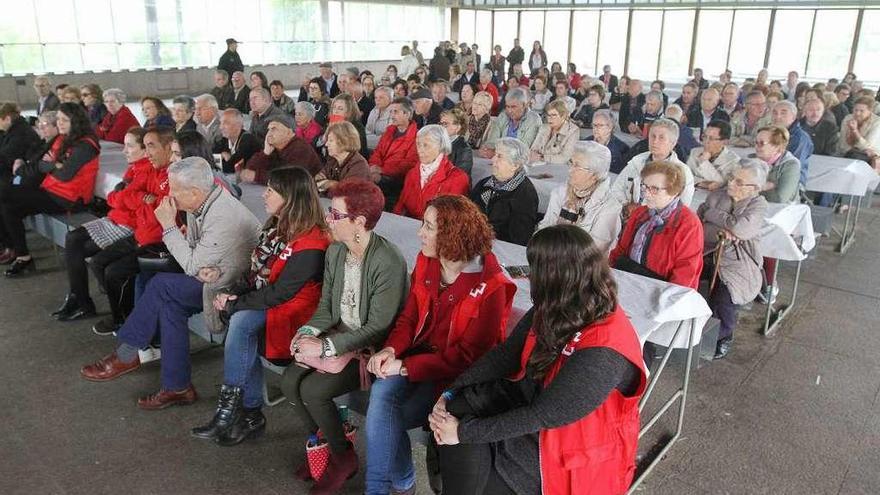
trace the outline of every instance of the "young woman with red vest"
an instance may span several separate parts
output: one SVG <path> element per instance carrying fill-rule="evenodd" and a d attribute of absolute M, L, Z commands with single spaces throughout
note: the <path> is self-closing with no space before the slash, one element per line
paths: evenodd
<path fill-rule="evenodd" d="M 469 176 L 453 164 L 448 157 L 452 147 L 448 133 L 439 125 L 427 125 L 417 132 L 417 149 L 420 165 L 410 169 L 405 178 L 401 195 L 393 211 L 396 214 L 422 219 L 428 201 L 440 195 L 467 195 L 469 191 Z"/>
<path fill-rule="evenodd" d="M 97 177 L 100 146 L 92 130 L 91 123 L 82 105 L 75 103 L 62 103 L 57 114 L 57 127 L 63 138 L 56 140 L 38 165 L 40 171 L 47 174 L 39 187 L 24 185 L 13 185 L 0 194 L 0 209 L 3 221 L 0 225 L 0 245 L 11 246 L 16 257 L 4 274 L 8 277 L 17 277 L 26 270 L 35 271 L 35 264 L 28 250 L 23 221 L 25 217 L 38 213 L 56 214 L 75 209 L 91 202 Z"/>
<path fill-rule="evenodd" d="M 379 378 L 372 386 L 369 406 L 366 418 L 367 456 L 365 492 L 369 495 L 396 493 L 414 493 L 415 477 L 407 430 L 425 424 L 432 406 L 442 390 L 477 359 L 506 337 L 507 320 L 516 289 L 491 251 L 493 234 L 487 219 L 473 203 L 463 196 L 441 196 L 428 202 L 419 236 L 422 244 L 412 276 L 412 287 L 406 304 L 382 350 L 371 358 L 367 369 Z"/>
<path fill-rule="evenodd" d="M 538 231 L 527 248 L 534 308 L 525 315 L 509 338 L 467 369 L 437 402 L 429 420 L 438 445 L 471 444 L 483 451 L 477 462 L 458 472 L 444 472 L 444 492 L 450 478 L 464 487 L 454 493 L 494 494 L 593 495 L 623 494 L 628 490 L 634 473 L 639 427 L 638 403 L 648 383 L 638 336 L 617 302 L 617 288 L 603 252 L 582 229 L 572 225 L 557 225 Z"/>
<path fill-rule="evenodd" d="M 251 257 L 251 269 L 245 279 L 214 298 L 214 307 L 229 317 L 224 357 L 224 382 L 220 389 L 217 408 L 210 423 L 192 430 L 192 436 L 213 440 L 223 446 L 235 445 L 252 436 L 257 436 L 265 430 L 266 420 L 261 411 L 263 400 L 263 368 L 258 353 L 260 334 L 265 331 L 265 356 L 271 361 L 291 362 L 290 345 L 295 333 L 314 313 L 321 296 L 324 256 L 330 240 L 321 210 L 317 188 L 309 172 L 299 167 L 286 167 L 272 170 L 263 196 L 266 212 L 270 215 Z"/>

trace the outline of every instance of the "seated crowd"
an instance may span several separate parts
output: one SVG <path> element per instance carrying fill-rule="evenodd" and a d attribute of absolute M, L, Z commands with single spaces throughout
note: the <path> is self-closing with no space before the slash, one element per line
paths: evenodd
<path fill-rule="evenodd" d="M 217 70 L 209 93 L 174 97 L 170 110 L 160 98 L 142 97 L 144 127 L 127 107 L 125 91 L 89 84 L 54 94 L 45 75 L 35 79 L 40 111 L 34 130 L 14 103 L 0 103 L 0 261 L 11 279 L 36 270 L 25 236 L 26 216 L 72 212 L 92 206 L 103 140 L 121 143 L 128 166 L 122 181 L 106 196 L 106 214 L 69 231 L 64 245 L 69 292 L 53 317 L 72 322 L 98 314 L 89 289 L 89 270 L 107 297 L 111 314 L 93 325 L 97 335 L 116 335 L 107 355 L 81 369 L 82 378 L 101 383 L 139 369 L 143 350 L 160 342 L 160 390 L 137 399 L 137 407 L 150 411 L 197 401 L 191 378 L 188 318 L 200 312 L 210 332 L 226 332 L 222 384 L 214 416 L 190 434 L 229 447 L 265 432 L 263 361 L 283 367 L 282 391 L 307 428 L 308 444 L 326 443 L 330 459 L 323 474 L 303 462 L 293 475 L 312 484 L 310 494 L 334 494 L 359 470 L 352 427 L 339 415 L 334 399 L 357 390 L 371 390 L 366 416 L 366 494 L 414 493 L 415 479 L 408 429 L 425 426 L 433 433 L 429 449 L 445 493 L 588 493 L 624 493 L 632 480 L 639 427 L 638 401 L 647 386 L 646 365 L 636 332 L 621 309 L 612 268 L 697 290 L 708 279 L 707 301 L 721 323 L 715 358 L 725 358 L 732 345 L 738 310 L 771 284 L 761 273 L 776 260 L 763 259 L 756 243 L 769 203 L 796 203 L 804 199 L 809 159 L 814 153 L 858 158 L 880 170 L 880 123 L 871 91 L 856 88 L 855 76 L 811 87 L 790 73 L 785 86 L 762 73 L 738 86 L 727 73 L 711 85 L 698 68 L 671 104 L 663 81 L 653 81 L 647 93 L 638 79 L 614 76 L 607 65 L 597 78 L 579 74 L 574 64 L 551 64 L 537 41 L 527 59 L 517 39 L 506 57 L 499 46 L 482 66 L 476 45 L 441 43 L 426 60 L 414 42 L 402 50 L 403 61 L 379 75 L 353 67 L 337 74 L 328 62 L 303 79 L 297 98 L 285 95 L 283 83 L 258 72 Z M 493 252 L 493 239 L 525 246 L 533 307 L 518 322 L 510 320 L 516 287 Z M 384 211 L 417 219 L 420 250 L 411 273 L 396 243 L 374 231 Z M 566 180 L 556 182 L 543 207 L 532 171 L 567 165 Z M 243 184 L 263 185 L 264 225 L 238 198 Z M 741 160 L 732 146 L 754 147 L 754 156 Z M 576 394 L 571 389 L 589 381 L 593 385 Z"/>

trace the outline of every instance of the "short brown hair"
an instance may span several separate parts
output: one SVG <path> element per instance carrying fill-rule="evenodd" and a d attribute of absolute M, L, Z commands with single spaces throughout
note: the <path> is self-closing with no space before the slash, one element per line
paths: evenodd
<path fill-rule="evenodd" d="M 66 86 L 61 92 L 61 96 L 64 97 L 67 95 L 72 98 L 78 102 L 81 101 L 81 93 L 80 89 L 74 86 Z"/>
<path fill-rule="evenodd" d="M 0 102 L 0 118 L 5 118 L 11 115 L 14 118 L 20 115 L 20 108 L 15 102 Z"/>
<path fill-rule="evenodd" d="M 342 149 L 348 152 L 355 152 L 360 151 L 361 147 L 360 138 L 358 132 L 352 123 L 348 121 L 344 121 L 340 122 L 334 123 L 327 128 L 328 135 L 333 135 Z"/>
<path fill-rule="evenodd" d="M 642 180 L 651 175 L 659 174 L 664 175 L 667 184 L 666 189 L 669 194 L 676 196 L 681 194 L 685 185 L 685 176 L 680 167 L 674 163 L 667 161 L 654 161 L 646 164 L 640 174 Z"/>
<path fill-rule="evenodd" d="M 446 116 L 452 119 L 460 128 L 458 135 L 464 136 L 468 129 L 468 115 L 459 107 L 455 107 L 453 108 L 442 112 L 440 117 Z M 451 140 L 455 137 L 450 136 Z"/>
<path fill-rule="evenodd" d="M 596 91 L 601 100 L 604 100 L 606 92 L 604 86 L 601 84 L 594 84 L 588 88 L 588 93 L 591 91 Z"/>
<path fill-rule="evenodd" d="M 769 91 L 767 95 L 766 96 L 768 99 L 772 97 L 776 98 L 780 101 L 785 100 L 785 97 L 783 93 L 779 91 Z"/>
<path fill-rule="evenodd" d="M 144 138 L 147 133 L 147 129 L 143 128 L 138 125 L 130 127 L 126 132 L 126 134 L 129 134 L 135 137 L 136 141 L 141 148 L 145 148 L 144 142 Z M 161 141 L 161 135 L 160 137 L 160 143 Z"/>
<path fill-rule="evenodd" d="M 100 101 L 103 95 L 103 91 L 98 84 L 92 83 L 88 83 L 81 86 L 80 91 L 87 90 L 90 94 L 93 97 Z"/>
<path fill-rule="evenodd" d="M 426 207 L 434 207 L 437 211 L 437 254 L 442 258 L 453 261 L 467 261 L 491 251 L 494 233 L 484 213 L 469 199 L 460 195 L 442 195 L 428 201 Z"/>
<path fill-rule="evenodd" d="M 770 133 L 770 144 L 779 147 L 786 148 L 790 139 L 790 133 L 785 127 L 771 125 L 769 126 L 765 126 L 757 130 L 756 135 L 765 131 Z"/>
<path fill-rule="evenodd" d="M 861 96 L 854 100 L 853 106 L 860 104 L 867 106 L 870 111 L 873 111 L 876 104 L 876 101 L 872 97 L 868 96 Z"/>

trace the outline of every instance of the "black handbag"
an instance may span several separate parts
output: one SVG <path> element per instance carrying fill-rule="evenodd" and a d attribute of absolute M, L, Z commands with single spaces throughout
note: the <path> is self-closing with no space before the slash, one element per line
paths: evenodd
<path fill-rule="evenodd" d="M 666 280 L 664 277 L 632 259 L 628 256 L 619 256 L 615 262 L 613 268 L 623 271 L 659 280 Z"/>
<path fill-rule="evenodd" d="M 167 273 L 183 273 L 183 270 L 171 254 L 166 250 L 154 247 L 147 247 L 138 254 L 138 261 L 140 272 Z"/>

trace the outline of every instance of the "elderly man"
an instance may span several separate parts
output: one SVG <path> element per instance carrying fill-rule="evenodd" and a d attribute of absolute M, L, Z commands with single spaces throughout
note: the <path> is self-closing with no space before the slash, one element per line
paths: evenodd
<path fill-rule="evenodd" d="M 227 51 L 222 54 L 218 62 L 217 70 L 224 70 L 227 74 L 232 74 L 235 72 L 244 72 L 244 66 L 239 54 L 237 52 L 238 41 L 233 38 L 226 39 Z"/>
<path fill-rule="evenodd" d="M 4 194 L 4 190 L 11 182 L 13 173 L 18 170 L 14 163 L 19 160 L 25 161 L 32 152 L 44 144 L 37 133 L 20 114 L 20 110 L 16 104 L 11 102 L 0 102 L 0 195 Z M 5 246 L 0 246 L 1 253 Z"/>
<path fill-rule="evenodd" d="M 634 128 L 629 127 L 633 123 L 637 124 L 642 119 L 643 109 L 646 101 L 646 97 L 642 92 L 643 87 L 641 81 L 637 79 L 632 79 L 627 86 L 627 93 L 621 96 L 621 101 L 619 111 L 619 125 L 621 130 L 632 133 Z"/>
<path fill-rule="evenodd" d="M 231 108 L 223 111 L 220 117 L 220 129 L 221 139 L 214 145 L 213 152 L 221 155 L 222 170 L 226 174 L 232 174 L 242 169 L 247 161 L 261 148 L 262 144 L 251 133 L 244 131 L 243 115 L 237 109 Z"/>
<path fill-rule="evenodd" d="M 664 113 L 664 117 L 672 120 L 678 124 L 680 132 L 678 141 L 675 148 L 676 154 L 680 160 L 685 161 L 693 149 L 699 146 L 699 144 L 690 128 L 683 124 L 684 112 L 678 105 L 672 104 L 667 107 Z"/>
<path fill-rule="evenodd" d="M 431 83 L 431 91 L 434 102 L 439 105 L 445 110 L 450 110 L 456 105 L 452 100 L 447 97 L 448 85 L 446 81 L 441 78 Z"/>
<path fill-rule="evenodd" d="M 693 71 L 693 79 L 689 82 L 694 84 L 698 89 L 700 91 L 707 89 L 709 86 L 708 80 L 704 79 L 703 74 L 703 70 L 700 68 L 695 68 Z"/>
<path fill-rule="evenodd" d="M 154 213 L 162 229 L 162 240 L 184 273 L 156 273 L 118 333 L 116 350 L 96 362 L 83 366 L 80 372 L 84 379 L 92 381 L 108 381 L 135 370 L 140 366 L 139 349 L 147 347 L 159 333 L 162 342 L 161 387 L 159 392 L 137 399 L 138 408 L 149 410 L 163 409 L 171 406 L 191 404 L 198 398 L 191 381 L 188 317 L 204 310 L 209 329 L 218 330 L 219 321 L 210 302 L 216 290 L 231 284 L 249 269 L 251 252 L 257 242 L 260 224 L 251 212 L 223 188 L 215 184 L 210 164 L 200 157 L 188 157 L 169 167 L 170 194 L 163 199 Z M 176 224 L 179 210 L 187 213 L 185 234 Z"/>
<path fill-rule="evenodd" d="M 833 120 L 830 121 L 824 117 L 825 113 L 824 101 L 817 99 L 806 100 L 803 106 L 803 116 L 800 120 L 800 125 L 803 130 L 811 138 L 813 145 L 813 153 L 820 155 L 834 155 L 837 151 L 839 136 L 839 131 Z"/>
<path fill-rule="evenodd" d="M 195 108 L 196 130 L 205 137 L 207 144 L 213 148 L 219 141 L 222 137 L 220 131 L 219 108 L 218 102 L 212 94 L 202 94 L 195 99 Z"/>
<path fill-rule="evenodd" d="M 366 125 L 368 117 L 375 106 L 375 101 L 370 97 L 365 94 L 362 83 L 355 78 L 350 81 L 347 86 L 347 92 L 351 95 L 358 107 L 361 113 L 361 124 Z"/>
<path fill-rule="evenodd" d="M 737 112 L 731 117 L 732 137 L 731 144 L 736 147 L 748 147 L 753 146 L 758 130 L 763 127 L 771 124 L 771 118 L 767 104 L 766 96 L 761 91 L 753 90 L 747 95 L 744 109 Z"/>
<path fill-rule="evenodd" d="M 250 88 L 246 83 L 244 72 L 238 71 L 232 74 L 231 85 L 233 93 L 233 97 L 230 106 L 239 110 L 241 113 L 246 114 L 250 112 L 249 103 Z"/>
<path fill-rule="evenodd" d="M 414 119 L 419 129 L 427 125 L 439 124 L 440 120 L 440 115 L 444 109 L 434 101 L 432 94 L 428 89 L 422 88 L 410 95 L 413 105 L 415 113 Z"/>
<path fill-rule="evenodd" d="M 453 84 L 453 91 L 459 93 L 460 93 L 462 87 L 466 84 L 470 84 L 474 85 L 479 83 L 479 76 L 475 69 L 475 63 L 471 60 L 466 63 L 465 69 L 461 75 Z"/>
<path fill-rule="evenodd" d="M 681 124 L 686 126 L 688 124 L 687 119 L 688 114 L 690 113 L 695 106 L 697 94 L 698 94 L 698 87 L 692 83 L 686 83 L 682 88 L 681 95 L 673 102 L 682 109 L 683 113 L 682 119 L 680 121 Z"/>
<path fill-rule="evenodd" d="M 731 117 L 732 117 L 735 112 L 742 110 L 742 106 L 739 102 L 739 97 L 740 91 L 738 86 L 734 83 L 728 82 L 723 87 L 721 94 L 721 103 L 720 108 Z"/>
<path fill-rule="evenodd" d="M 502 137 L 516 137 L 528 147 L 532 145 L 542 124 L 541 118 L 534 112 L 528 109 L 529 94 L 525 88 L 515 88 L 508 91 L 505 97 L 505 107 L 504 112 L 500 114 L 490 126 L 485 144 L 478 152 L 479 156 L 483 158 L 492 158 L 495 152 L 495 142 Z"/>
<path fill-rule="evenodd" d="M 225 70 L 217 69 L 214 74 L 214 80 L 215 86 L 211 89 L 210 94 L 217 100 L 220 111 L 233 106 L 235 95 L 230 83 L 230 76 Z"/>
<path fill-rule="evenodd" d="M 340 88 L 337 81 L 337 76 L 333 71 L 333 65 L 329 62 L 322 62 L 319 66 L 320 77 L 325 85 L 325 91 L 331 99 L 340 94 Z"/>
<path fill-rule="evenodd" d="M 193 119 L 195 111 L 195 99 L 185 95 L 176 96 L 172 101 L 172 107 L 171 111 L 172 117 L 175 123 L 175 133 L 179 133 L 191 131 L 197 131 L 196 123 Z"/>
<path fill-rule="evenodd" d="M 269 91 L 263 88 L 258 87 L 251 89 L 249 96 L 249 105 L 251 109 L 251 116 L 250 133 L 253 134 L 258 141 L 263 142 L 266 136 L 269 120 L 273 117 L 285 114 L 282 110 L 272 104 L 271 96 Z"/>
<path fill-rule="evenodd" d="M 603 65 L 603 74 L 598 78 L 604 87 L 606 92 L 610 92 L 616 89 L 618 85 L 618 77 L 612 73 L 612 69 L 610 65 Z"/>
<path fill-rule="evenodd" d="M 399 198 L 405 176 L 410 169 L 420 164 L 416 143 L 418 128 L 413 119 L 415 111 L 410 100 L 404 97 L 400 97 L 393 100 L 390 106 L 390 113 L 391 123 L 382 135 L 369 160 L 371 179 L 377 183 L 384 193 L 386 201 L 386 209 L 390 211 L 394 206 Z"/>
<path fill-rule="evenodd" d="M 38 115 L 47 110 L 57 110 L 60 104 L 60 100 L 52 90 L 51 80 L 46 75 L 40 75 L 35 78 L 33 85 L 35 91 L 38 97 L 38 102 L 37 113 Z"/>
<path fill-rule="evenodd" d="M 394 97 L 392 88 L 386 86 L 382 86 L 375 89 L 374 94 L 375 106 L 368 116 L 365 128 L 366 133 L 379 136 L 383 135 L 388 127 L 391 123 L 390 110 L 391 103 Z"/>
<path fill-rule="evenodd" d="M 283 83 L 279 80 L 273 80 L 270 84 L 270 91 L 272 99 L 272 104 L 283 112 L 293 115 L 295 111 L 294 106 L 296 102 L 291 98 L 285 94 L 285 89 Z"/>
<path fill-rule="evenodd" d="M 690 206 L 694 193 L 694 177 L 689 167 L 680 161 L 673 151 L 679 136 L 679 127 L 673 120 L 662 118 L 655 121 L 649 131 L 648 139 L 649 143 L 649 150 L 632 158 L 617 178 L 612 186 L 612 195 L 622 209 L 622 216 L 625 220 L 643 201 L 644 197 L 641 185 L 641 172 L 647 162 L 654 161 L 666 161 L 677 164 L 682 170 L 686 179 L 685 187 L 681 194 L 681 200 L 684 205 Z"/>
<path fill-rule="evenodd" d="M 783 86 L 783 90 L 785 94 L 788 101 L 794 102 L 796 98 L 796 92 L 797 86 L 799 82 L 799 75 L 797 71 L 790 71 L 787 76 L 787 80 L 785 85 Z"/>
<path fill-rule="evenodd" d="M 299 166 L 307 170 L 313 175 L 317 174 L 322 168 L 323 164 L 312 146 L 304 140 L 295 135 L 296 125 L 292 116 L 279 112 L 279 114 L 271 116 L 267 121 L 268 126 L 262 150 L 253 154 L 251 158 L 246 162 L 246 169 L 240 172 L 240 181 L 248 183 L 257 183 L 266 185 L 269 173 L 272 169 L 288 166 Z"/>
<path fill-rule="evenodd" d="M 702 91 L 700 98 L 700 105 L 693 108 L 691 113 L 688 117 L 688 126 L 698 130 L 701 136 L 701 134 L 711 120 L 721 120 L 729 122 L 731 117 L 723 110 L 719 107 L 720 99 L 720 94 L 715 88 L 709 88 Z"/>
<path fill-rule="evenodd" d="M 790 137 L 787 150 L 799 160 L 801 165 L 800 174 L 800 184 L 805 186 L 808 174 L 809 159 L 813 152 L 814 145 L 810 137 L 801 127 L 797 119 L 797 110 L 795 104 L 788 100 L 777 103 L 771 110 L 771 120 L 772 124 L 788 129 Z"/>
<path fill-rule="evenodd" d="M 695 186 L 712 191 L 725 186 L 732 171 L 738 166 L 739 156 L 727 147 L 731 133 L 730 123 L 717 120 L 709 123 L 703 135 L 703 146 L 695 148 L 690 152 L 687 163 L 693 173 Z"/>
<path fill-rule="evenodd" d="M 662 117 L 663 113 L 663 94 L 659 91 L 651 90 L 645 97 L 645 101 L 644 110 L 637 120 L 630 123 L 628 130 L 631 134 L 640 135 L 647 138 L 649 128 L 654 121 Z"/>

